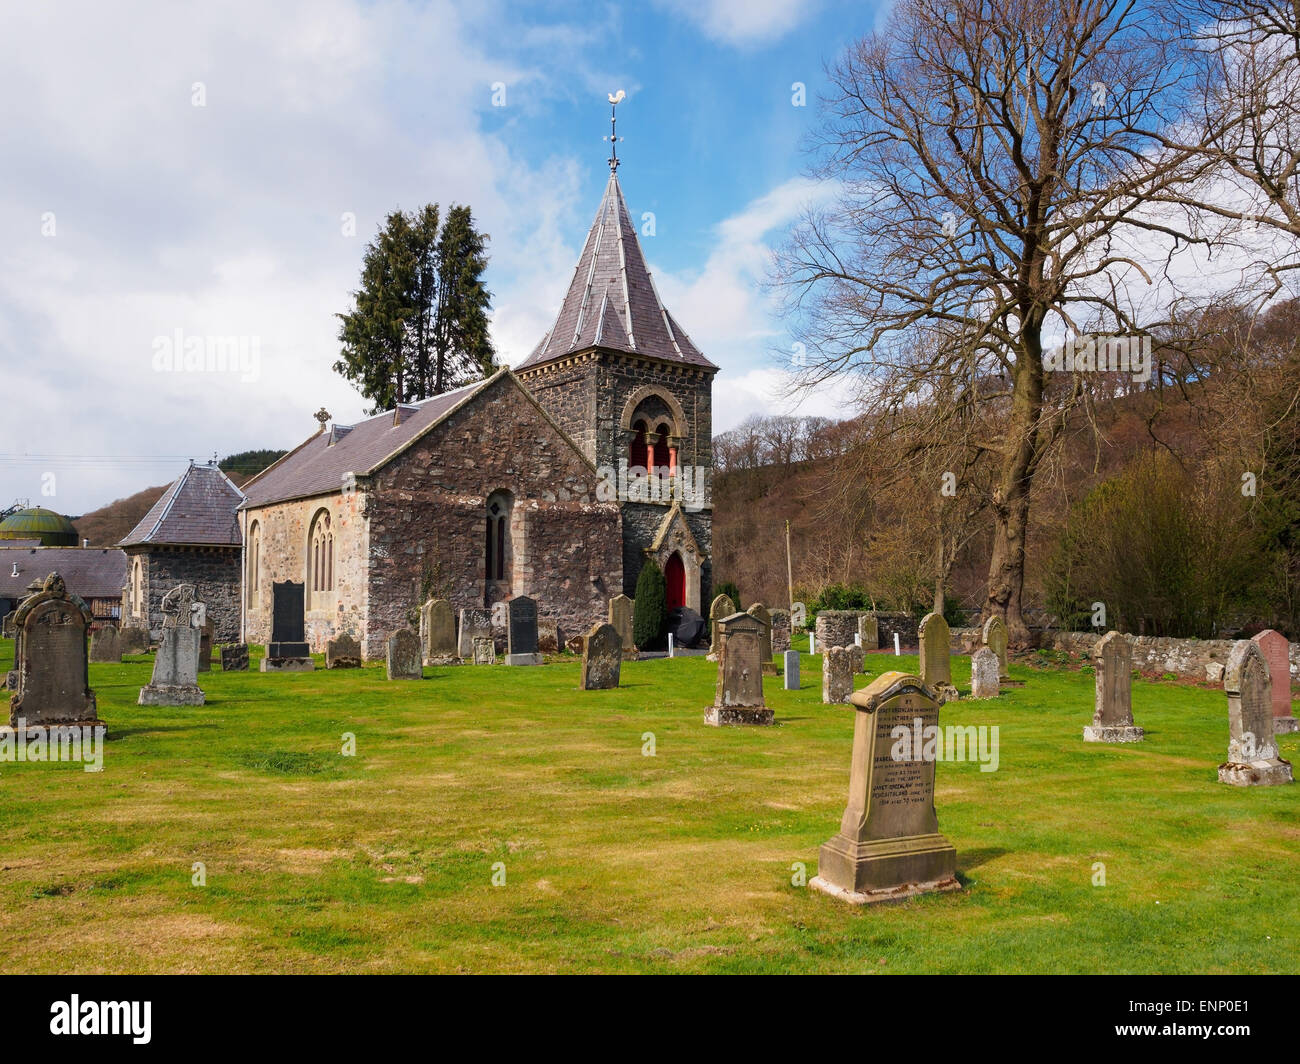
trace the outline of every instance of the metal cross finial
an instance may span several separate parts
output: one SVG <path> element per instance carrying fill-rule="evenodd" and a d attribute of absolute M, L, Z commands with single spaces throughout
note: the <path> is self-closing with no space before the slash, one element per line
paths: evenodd
<path fill-rule="evenodd" d="M 621 88 L 616 94 L 608 94 L 608 99 L 611 105 L 611 132 L 609 136 L 603 138 L 611 143 L 611 156 L 608 160 L 611 172 L 616 172 L 619 164 L 616 145 L 622 139 L 616 136 L 616 110 L 617 104 L 623 101 L 627 95 Z"/>
<path fill-rule="evenodd" d="M 323 431 L 325 424 L 330 420 L 332 415 L 322 407 L 313 417 L 320 423 L 321 429 Z"/>

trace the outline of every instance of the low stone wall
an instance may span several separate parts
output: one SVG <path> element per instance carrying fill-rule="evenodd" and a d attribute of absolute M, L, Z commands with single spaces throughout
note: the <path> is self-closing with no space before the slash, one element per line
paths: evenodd
<path fill-rule="evenodd" d="M 1234 640 L 1206 640 L 1163 637 L 1139 636 L 1132 640 L 1133 667 L 1143 672 L 1172 673 L 1182 678 L 1200 680 L 1212 679 L 1207 670 L 1211 666 L 1225 666 Z M 1062 651 L 1090 659 L 1095 645 L 1104 632 L 1065 632 L 1047 631 L 1042 634 L 1040 647 Z M 1290 643 L 1289 650 L 1292 678 L 1300 673 L 1300 644 Z"/>
<path fill-rule="evenodd" d="M 909 614 L 902 612 L 857 610 L 833 611 L 824 609 L 817 616 L 815 627 L 817 647 L 848 646 L 854 645 L 860 617 L 874 615 L 877 621 L 878 633 L 878 645 L 874 647 L 865 647 L 864 650 L 893 649 L 894 634 L 898 633 L 901 647 L 915 648 L 918 644 L 917 621 Z"/>
<path fill-rule="evenodd" d="M 899 635 L 900 648 L 915 648 L 919 643 L 917 619 L 906 612 L 896 612 L 876 611 L 875 615 L 878 623 L 879 648 L 893 650 L 895 633 Z"/>
<path fill-rule="evenodd" d="M 982 636 L 982 628 L 978 627 L 971 628 L 950 628 L 950 653 L 954 654 L 967 655 L 974 653 L 983 645 Z"/>

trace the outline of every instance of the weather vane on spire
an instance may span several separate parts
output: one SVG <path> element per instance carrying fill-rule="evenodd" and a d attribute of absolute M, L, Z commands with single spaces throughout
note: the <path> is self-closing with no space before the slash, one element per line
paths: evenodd
<path fill-rule="evenodd" d="M 619 164 L 616 145 L 622 138 L 616 137 L 616 106 L 626 98 L 625 90 L 620 89 L 614 94 L 608 94 L 608 99 L 611 105 L 611 132 L 609 136 L 603 138 L 611 143 L 611 156 L 608 160 L 611 172 L 616 172 Z"/>

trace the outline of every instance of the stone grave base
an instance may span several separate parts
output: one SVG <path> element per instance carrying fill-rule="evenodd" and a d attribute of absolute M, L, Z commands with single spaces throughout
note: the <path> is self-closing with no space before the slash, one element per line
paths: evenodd
<path fill-rule="evenodd" d="M 704 721 L 707 725 L 716 726 L 746 725 L 765 726 L 774 725 L 774 710 L 766 707 L 741 707 L 735 706 L 725 707 L 711 706 L 705 710 Z"/>
<path fill-rule="evenodd" d="M 314 671 L 315 665 L 313 658 L 265 658 L 261 660 L 259 670 L 263 672 L 305 672 Z"/>
<path fill-rule="evenodd" d="M 36 724 L 26 723 L 21 732 L 13 724 L 0 724 L 0 735 L 18 741 L 20 735 L 24 736 L 22 741 L 29 743 L 38 736 L 44 736 L 47 746 L 53 742 L 61 742 L 65 731 L 75 731 L 79 736 L 84 734 L 84 729 L 100 729 L 102 738 L 107 736 L 107 726 L 102 720 L 95 718 L 79 721 L 63 721 L 46 724 Z"/>
<path fill-rule="evenodd" d="M 461 664 L 460 658 L 457 655 L 448 654 L 429 657 L 424 659 L 424 665 L 431 667 L 453 666 Z"/>
<path fill-rule="evenodd" d="M 539 653 L 533 653 L 529 654 L 507 654 L 505 657 L 505 665 L 526 666 L 542 665 L 544 662 L 543 656 Z"/>
<path fill-rule="evenodd" d="M 856 904 L 864 904 L 938 891 L 943 892 L 962 889 L 956 879 L 956 850 L 943 834 L 935 833 L 859 843 L 839 833 L 823 844 L 819 851 L 818 876 L 811 882 L 825 892 Z"/>
<path fill-rule="evenodd" d="M 1275 717 L 1273 720 L 1273 726 L 1274 734 L 1288 734 L 1300 731 L 1300 722 L 1293 716 Z"/>
<path fill-rule="evenodd" d="M 342 669 L 359 668 L 363 666 L 360 658 L 348 656 L 343 657 L 337 657 L 327 663 L 327 669 Z"/>
<path fill-rule="evenodd" d="M 1293 783 L 1291 763 L 1281 759 L 1246 763 L 1236 763 L 1228 762 L 1220 765 L 1218 769 L 1218 778 L 1221 783 L 1237 786 L 1262 786 Z"/>
<path fill-rule="evenodd" d="M 1083 740 L 1089 742 L 1130 743 L 1144 741 L 1144 729 L 1138 726 L 1102 726 L 1090 725 L 1083 728 Z"/>
<path fill-rule="evenodd" d="M 137 704 L 159 706 L 201 706 L 205 704 L 205 695 L 202 689 L 196 685 L 148 684 L 140 690 Z"/>

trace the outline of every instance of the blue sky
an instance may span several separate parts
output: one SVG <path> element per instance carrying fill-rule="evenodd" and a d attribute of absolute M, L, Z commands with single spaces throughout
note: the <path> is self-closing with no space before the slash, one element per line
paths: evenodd
<path fill-rule="evenodd" d="M 756 411 L 782 408 L 784 331 L 760 285 L 769 248 L 821 189 L 804 178 L 803 136 L 816 119 L 825 63 L 880 16 L 879 3 L 665 0 L 639 4 L 381 3 L 294 0 L 271 4 L 234 1 L 209 5 L 61 3 L 8 8 L 0 38 L 0 96 L 9 104 L 0 137 L 7 173 L 0 194 L 0 367 L 13 389 L 0 435 L 0 503 L 22 498 L 74 515 L 179 474 L 186 458 L 297 444 L 316 427 L 311 415 L 323 405 L 343 424 L 361 417 L 366 404 L 330 367 L 337 355 L 335 313 L 348 309 L 363 249 L 387 211 L 432 201 L 469 203 L 492 238 L 493 335 L 503 356 L 517 364 L 550 326 L 608 175 L 608 92 L 620 89 L 621 181 L 634 217 L 652 210 L 657 233 L 642 242 L 664 300 L 704 352 L 723 368 L 715 387 L 715 430 L 722 431 Z M 166 371 L 157 352 L 176 338 L 240 337 L 258 353 L 254 372 Z M 832 399 L 814 395 L 803 410 L 836 414 Z M 808 106 L 792 106 L 791 84 L 806 83 Z M 495 83 L 505 85 L 505 106 L 492 106 Z"/>

